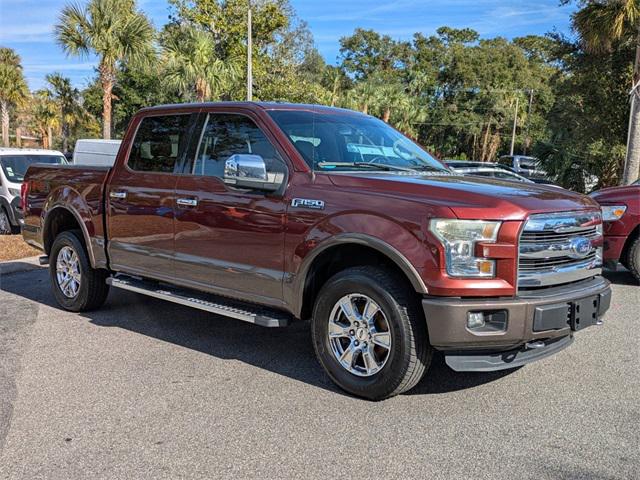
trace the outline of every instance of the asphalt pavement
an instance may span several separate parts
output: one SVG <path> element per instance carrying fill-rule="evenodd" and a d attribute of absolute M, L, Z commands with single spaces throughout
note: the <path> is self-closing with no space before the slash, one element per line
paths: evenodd
<path fill-rule="evenodd" d="M 315 361 L 307 323 L 284 329 L 267 329 L 114 289 L 102 310 L 78 315 L 58 309 L 50 292 L 47 271 L 33 266 L 29 271 L 0 274 L 0 479 L 159 479 L 288 478 L 617 479 L 640 478 L 640 289 L 626 272 L 608 274 L 614 288 L 612 306 L 604 325 L 577 333 L 574 345 L 552 357 L 514 371 L 485 374 L 454 373 L 438 354 L 426 378 L 411 392 L 377 404 L 348 396 L 334 386 Z"/>

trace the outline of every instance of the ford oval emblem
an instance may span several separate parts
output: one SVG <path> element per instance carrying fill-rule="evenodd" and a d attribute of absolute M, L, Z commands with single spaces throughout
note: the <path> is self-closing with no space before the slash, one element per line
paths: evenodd
<path fill-rule="evenodd" d="M 576 237 L 571 240 L 569 246 L 569 256 L 577 259 L 586 257 L 590 253 L 592 249 L 591 241 L 585 237 Z"/>

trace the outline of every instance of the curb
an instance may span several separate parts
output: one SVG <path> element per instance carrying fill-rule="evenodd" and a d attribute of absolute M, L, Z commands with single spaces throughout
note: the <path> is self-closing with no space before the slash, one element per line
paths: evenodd
<path fill-rule="evenodd" d="M 38 269 L 43 268 L 39 263 L 39 256 L 34 256 L 15 260 L 0 262 L 0 276 L 5 275 L 21 272 L 24 272 Z"/>

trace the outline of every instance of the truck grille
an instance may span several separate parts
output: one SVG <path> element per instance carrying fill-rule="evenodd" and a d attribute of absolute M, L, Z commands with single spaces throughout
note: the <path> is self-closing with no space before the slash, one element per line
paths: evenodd
<path fill-rule="evenodd" d="M 541 214 L 529 216 L 520 237 L 519 250 L 518 285 L 519 289 L 536 288 L 564 284 L 592 277 L 601 273 L 602 257 L 602 223 L 600 212 L 566 212 L 551 214 Z"/>

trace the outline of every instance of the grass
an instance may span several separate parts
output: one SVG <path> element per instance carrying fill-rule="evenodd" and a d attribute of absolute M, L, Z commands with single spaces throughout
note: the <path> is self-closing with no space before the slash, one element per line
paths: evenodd
<path fill-rule="evenodd" d="M 39 255 L 42 253 L 31 247 L 24 242 L 21 235 L 0 235 L 0 261 L 14 260 Z"/>

